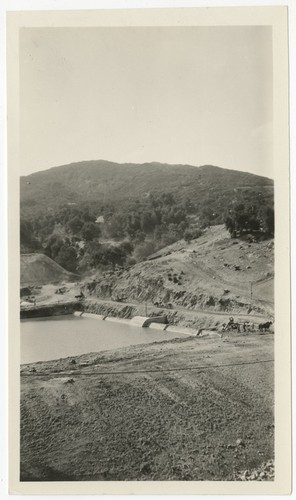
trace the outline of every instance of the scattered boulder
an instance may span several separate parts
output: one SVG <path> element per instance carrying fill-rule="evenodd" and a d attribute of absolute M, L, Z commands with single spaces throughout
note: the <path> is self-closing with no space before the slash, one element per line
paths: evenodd
<path fill-rule="evenodd" d="M 232 479 L 238 481 L 270 481 L 274 479 L 275 473 L 274 460 L 269 460 L 261 465 L 258 469 L 247 470 L 239 472 L 235 472 Z"/>
<path fill-rule="evenodd" d="M 72 378 L 70 378 L 66 380 L 65 383 L 66 384 L 71 384 L 75 383 L 75 380 Z"/>

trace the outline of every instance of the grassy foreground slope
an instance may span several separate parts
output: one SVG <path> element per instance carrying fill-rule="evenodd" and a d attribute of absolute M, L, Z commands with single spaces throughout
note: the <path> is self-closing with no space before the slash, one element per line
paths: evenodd
<path fill-rule="evenodd" d="M 204 340 L 193 338 L 178 339 L 77 357 L 75 365 L 70 359 L 21 366 L 21 479 L 25 481 L 78 480 L 233 480 L 244 471 L 257 469 L 273 457 L 273 336 L 252 334 Z M 270 479 L 263 473 L 259 480 Z"/>

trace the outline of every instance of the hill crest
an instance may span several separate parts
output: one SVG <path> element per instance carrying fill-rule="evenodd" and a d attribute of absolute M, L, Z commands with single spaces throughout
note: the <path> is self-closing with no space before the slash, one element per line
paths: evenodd
<path fill-rule="evenodd" d="M 234 196 L 235 190 L 239 189 L 256 193 L 263 192 L 268 197 L 273 196 L 273 180 L 250 173 L 227 169 L 211 165 L 196 166 L 188 165 L 176 165 L 162 164 L 157 162 L 138 164 L 125 163 L 121 164 L 102 160 L 73 163 L 34 173 L 20 178 L 21 210 L 27 210 L 54 207 L 69 203 L 115 203 L 127 200 L 138 199 L 151 193 L 160 194 L 166 192 L 172 193 L 178 201 L 197 199 L 202 200 L 208 197 L 210 192 L 219 195 L 227 193 L 227 198 Z"/>

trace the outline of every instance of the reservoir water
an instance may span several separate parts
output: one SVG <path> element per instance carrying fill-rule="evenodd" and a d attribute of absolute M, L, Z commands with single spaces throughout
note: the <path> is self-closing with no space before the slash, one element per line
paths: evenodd
<path fill-rule="evenodd" d="M 182 334 L 168 332 L 151 328 L 143 328 L 129 324 L 128 322 L 122 324 L 88 318 L 81 318 L 70 315 L 26 320 L 21 320 L 21 363 L 29 363 L 39 361 L 45 361 L 83 354 L 91 352 L 96 352 L 138 344 L 150 343 L 156 341 L 167 340 L 178 337 L 183 337 Z"/>

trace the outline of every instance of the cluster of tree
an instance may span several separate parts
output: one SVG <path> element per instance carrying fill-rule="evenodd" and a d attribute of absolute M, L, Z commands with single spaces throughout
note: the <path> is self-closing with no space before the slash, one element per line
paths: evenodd
<path fill-rule="evenodd" d="M 123 204 L 120 210 L 116 209 L 110 212 L 109 206 L 109 215 L 106 216 L 106 232 L 110 238 L 121 239 L 127 237 L 137 243 L 142 243 L 147 237 L 157 239 L 165 233 L 171 233 L 175 232 L 182 233 L 188 224 L 187 217 L 187 212 L 185 204 L 177 203 L 175 199 L 171 193 L 165 193 L 161 195 L 157 194 L 151 194 L 144 199 L 138 200 Z"/>
<path fill-rule="evenodd" d="M 191 240 L 199 238 L 202 234 L 202 230 L 198 228 L 196 228 L 188 229 L 190 228 L 186 229 L 184 235 L 184 239 L 186 242 L 190 242 Z"/>
<path fill-rule="evenodd" d="M 82 208 L 67 206 L 60 209 L 46 213 L 36 214 L 30 218 L 21 218 L 20 227 L 20 243 L 22 252 L 43 252 L 66 269 L 73 272 L 77 270 L 81 256 L 79 242 L 90 242 L 100 237 L 100 227 L 95 223 L 96 217 L 88 208 Z"/>
<path fill-rule="evenodd" d="M 158 250 L 183 238 L 187 241 L 200 237 L 202 229 L 210 225 L 225 223 L 232 236 L 248 232 L 259 231 L 267 237 L 272 237 L 274 232 L 274 217 L 272 199 L 265 194 L 248 190 L 237 190 L 230 207 L 225 215 L 225 205 L 228 195 L 225 191 L 221 193 L 209 191 L 203 198 L 203 203 L 195 198 L 177 202 L 173 193 L 151 193 L 137 200 L 127 200 L 114 204 L 91 203 L 69 204 L 43 212 L 34 212 L 21 219 L 20 234 L 22 252 L 43 252 L 69 271 L 85 271 L 89 269 L 129 265 L 142 260 Z M 103 224 L 95 223 L 100 214 L 105 219 Z"/>
<path fill-rule="evenodd" d="M 129 241 L 124 241 L 119 244 L 109 244 L 91 241 L 87 243 L 81 251 L 81 257 L 79 265 L 79 270 L 82 271 L 95 268 L 112 268 L 113 270 L 117 267 L 122 267 L 126 265 L 128 261 L 128 257 L 132 254 L 134 247 Z"/>
<path fill-rule="evenodd" d="M 35 213 L 31 216 L 21 217 L 21 242 L 23 242 L 36 238 L 43 244 L 52 234 L 58 234 L 61 236 L 71 236 L 88 240 L 96 239 L 100 234 L 100 228 L 95 222 L 96 218 L 95 213 L 86 208 L 70 207 L 66 206 L 56 210 L 51 210 L 47 212 Z"/>
<path fill-rule="evenodd" d="M 21 249 L 25 252 L 38 250 L 43 252 L 69 271 L 83 270 L 100 267 L 112 267 L 125 265 L 142 260 L 155 251 L 182 238 L 188 226 L 186 207 L 176 203 L 174 198 L 169 192 L 162 195 L 151 195 L 139 200 L 122 203 L 115 206 L 109 204 L 93 206 L 71 206 L 67 205 L 61 208 L 22 219 L 21 224 Z M 99 224 L 95 222 L 99 214 L 104 217 L 104 224 Z"/>
<path fill-rule="evenodd" d="M 30 220 L 22 219 L 21 218 L 20 225 L 20 231 L 21 251 L 24 253 L 34 252 L 40 248 L 40 245 L 39 240 L 35 235 L 32 222 Z"/>
<path fill-rule="evenodd" d="M 79 260 L 79 249 L 77 243 L 72 238 L 66 237 L 64 238 L 56 234 L 52 234 L 47 240 L 44 249 L 43 247 L 44 253 L 54 260 L 60 265 L 69 271 L 76 272 Z"/>
<path fill-rule="evenodd" d="M 235 204 L 228 211 L 225 217 L 225 225 L 232 237 L 237 237 L 247 233 L 261 233 L 261 236 L 265 238 L 269 238 L 274 236 L 274 210 L 272 206 L 263 207 L 259 207 L 255 205 L 246 205 L 242 203 Z"/>

